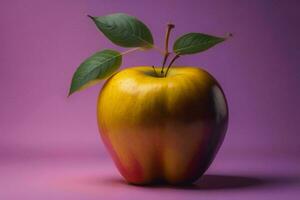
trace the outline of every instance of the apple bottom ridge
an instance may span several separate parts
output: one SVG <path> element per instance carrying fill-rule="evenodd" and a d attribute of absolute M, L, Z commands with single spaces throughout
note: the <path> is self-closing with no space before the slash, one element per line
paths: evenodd
<path fill-rule="evenodd" d="M 193 157 L 189 163 L 185 168 L 183 173 L 178 176 L 173 174 L 176 173 L 176 168 L 181 168 L 185 165 L 179 166 L 174 166 L 172 174 L 168 174 L 167 167 L 163 165 L 164 162 L 161 155 L 157 153 L 157 157 L 154 158 L 149 165 L 154 166 L 150 170 L 144 169 L 141 163 L 137 160 L 135 156 L 130 156 L 130 166 L 120 160 L 120 158 L 114 149 L 110 141 L 105 135 L 101 134 L 101 138 L 110 154 L 117 168 L 128 184 L 144 186 L 149 186 L 162 185 L 187 186 L 191 185 L 196 181 L 203 175 L 210 165 L 219 149 L 224 138 L 224 135 L 216 135 L 220 138 L 216 144 L 209 136 L 208 138 L 202 142 L 209 144 L 206 146 L 199 146 L 198 151 Z M 165 158 L 166 161 L 169 158 Z"/>

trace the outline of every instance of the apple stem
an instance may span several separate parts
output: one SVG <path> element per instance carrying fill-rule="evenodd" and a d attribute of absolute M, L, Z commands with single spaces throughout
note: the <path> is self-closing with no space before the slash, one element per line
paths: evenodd
<path fill-rule="evenodd" d="M 157 77 L 158 75 L 154 66 L 152 64 L 152 67 L 156 75 Z"/>
<path fill-rule="evenodd" d="M 168 66 L 166 71 L 165 76 L 166 77 L 170 68 L 175 61 L 175 60 L 179 58 L 181 56 L 178 54 L 176 54 L 170 62 Z"/>
<path fill-rule="evenodd" d="M 168 57 L 170 54 L 168 46 L 169 46 L 169 39 L 171 30 L 175 27 L 175 25 L 170 23 L 168 23 L 167 26 L 167 28 L 165 36 L 165 49 L 163 62 L 161 70 L 161 75 L 163 75 L 163 73 L 164 67 L 168 58 Z"/>

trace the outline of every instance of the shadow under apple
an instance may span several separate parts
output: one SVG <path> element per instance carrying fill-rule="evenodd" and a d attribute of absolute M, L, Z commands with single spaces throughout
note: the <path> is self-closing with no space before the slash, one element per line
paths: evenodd
<path fill-rule="evenodd" d="M 247 176 L 225 175 L 203 175 L 200 179 L 193 184 L 189 185 L 172 186 L 160 183 L 153 185 L 141 186 L 128 184 L 127 182 L 120 178 L 110 177 L 94 178 L 89 179 L 88 183 L 95 185 L 104 185 L 102 184 L 113 186 L 130 186 L 134 187 L 151 188 L 155 189 L 156 188 L 167 188 L 189 190 L 223 190 L 259 187 L 273 187 L 277 186 L 288 185 L 298 182 L 295 177 L 259 177 Z"/>

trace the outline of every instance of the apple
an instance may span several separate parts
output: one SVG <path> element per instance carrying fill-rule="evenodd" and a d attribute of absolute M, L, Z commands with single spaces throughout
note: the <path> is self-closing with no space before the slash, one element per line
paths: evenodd
<path fill-rule="evenodd" d="M 99 94 L 97 112 L 100 134 L 120 173 L 129 183 L 142 185 L 163 182 L 171 184 L 182 184 L 191 183 L 198 179 L 207 169 L 213 160 L 224 138 L 228 122 L 228 109 L 226 100 L 223 90 L 214 77 L 204 70 L 196 67 L 178 67 L 173 66 L 165 77 L 157 74 L 150 65 L 128 68 L 117 73 L 108 79 Z"/>

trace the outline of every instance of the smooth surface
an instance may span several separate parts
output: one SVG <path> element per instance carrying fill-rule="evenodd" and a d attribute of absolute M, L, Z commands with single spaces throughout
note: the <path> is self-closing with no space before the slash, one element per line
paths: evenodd
<path fill-rule="evenodd" d="M 115 12 L 126 12 L 137 16 L 151 28 L 156 44 L 162 48 L 166 23 L 171 20 L 176 26 L 171 36 L 171 41 L 184 33 L 197 31 L 222 36 L 226 33 L 233 32 L 233 38 L 201 54 L 183 57 L 176 61 L 176 65 L 200 66 L 210 72 L 221 84 L 226 94 L 230 109 L 230 122 L 224 144 L 210 169 L 214 174 L 229 175 L 254 176 L 262 179 L 266 176 L 280 177 L 299 169 L 299 163 L 300 143 L 299 134 L 300 130 L 299 105 L 300 100 L 299 25 L 299 0 L 280 1 L 242 0 L 188 0 L 162 0 L 158 2 L 151 0 L 132 0 L 124 2 L 123 0 L 42 1 L 38 0 L 0 0 L 0 137 L 1 199 L 14 199 L 9 197 L 51 199 L 55 195 L 56 199 L 83 199 L 76 196 L 91 198 L 89 194 L 67 189 L 53 189 L 47 184 L 51 178 L 62 175 L 74 170 L 75 174 L 86 176 L 90 173 L 98 175 L 102 160 L 109 158 L 99 138 L 96 119 L 96 104 L 100 86 L 96 86 L 76 94 L 70 98 L 66 98 L 73 73 L 82 60 L 98 50 L 109 47 L 115 48 L 96 28 L 86 15 L 103 15 Z M 299 199 L 299 187 L 283 182 L 278 185 L 259 187 L 238 188 L 223 190 L 195 191 L 169 190 L 131 189 L 104 184 L 94 187 L 95 196 L 105 195 L 117 196 L 120 191 L 126 198 L 131 199 L 138 195 L 167 199 L 172 197 L 180 199 L 255 199 L 255 197 L 262 199 Z M 148 52 L 135 52 L 125 57 L 123 67 L 138 65 L 161 65 L 162 57 L 155 51 Z M 55 160 L 58 156 L 64 161 L 68 156 L 74 158 L 74 163 L 64 163 L 61 169 L 53 169 L 61 163 Z M 120 177 L 109 160 L 109 172 L 116 177 Z M 83 158 L 93 156 L 90 169 Z M 10 159 L 19 160 L 16 164 L 10 163 Z"/>
<path fill-rule="evenodd" d="M 101 91 L 98 98 L 97 115 L 100 134 L 103 141 L 111 155 L 122 176 L 130 183 L 137 184 L 149 184 L 157 182 L 166 182 L 172 184 L 185 184 L 194 182 L 205 172 L 213 160 L 223 141 L 228 124 L 228 109 L 225 97 L 217 81 L 205 70 L 189 66 L 173 66 L 165 77 L 158 76 L 151 66 L 135 66 L 123 70 L 113 76 L 106 82 Z"/>

